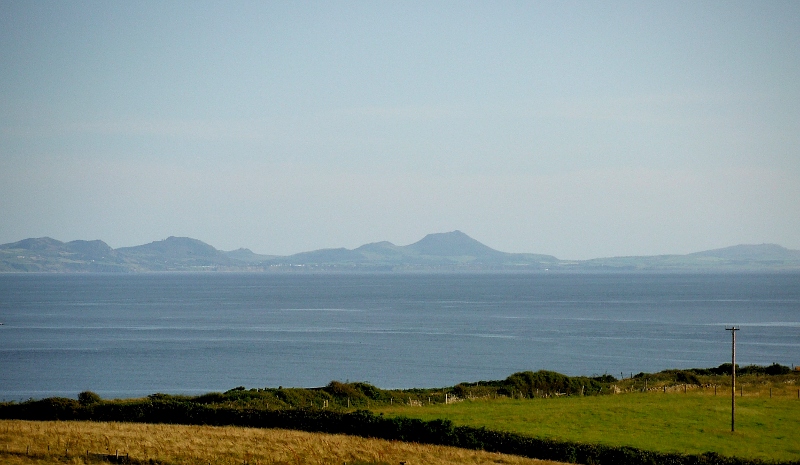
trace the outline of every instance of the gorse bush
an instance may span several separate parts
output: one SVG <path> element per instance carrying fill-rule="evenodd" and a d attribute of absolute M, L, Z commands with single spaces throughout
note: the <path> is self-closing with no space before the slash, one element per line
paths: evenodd
<path fill-rule="evenodd" d="M 229 400 L 229 397 L 222 393 L 217 392 L 213 392 L 194 397 L 193 401 L 200 404 L 214 404 L 223 403 Z"/>
<path fill-rule="evenodd" d="M 678 384 L 700 385 L 704 383 L 697 377 L 728 377 L 731 373 L 731 363 L 723 363 L 717 367 L 702 369 L 696 368 L 681 370 L 665 370 L 654 374 L 646 373 L 638 373 L 633 378 L 639 380 L 659 381 L 667 383 Z M 775 363 L 769 366 L 749 365 L 741 367 L 737 364 L 736 369 L 737 375 L 774 376 L 788 375 L 793 372 L 789 367 Z M 712 383 L 718 383 L 715 379 Z"/>
<path fill-rule="evenodd" d="M 353 383 L 354 388 L 363 394 L 368 398 L 374 400 L 385 400 L 387 395 L 386 391 L 384 391 L 370 384 L 361 382 Z"/>
<path fill-rule="evenodd" d="M 9 419 L 44 420 L 71 420 L 79 418 L 82 413 L 86 410 L 77 400 L 73 399 L 56 397 L 39 400 L 30 400 L 20 404 L 12 403 L 0 404 L 0 418 Z"/>
<path fill-rule="evenodd" d="M 675 379 L 677 382 L 682 383 L 695 385 L 699 385 L 701 384 L 697 376 L 692 373 L 684 371 L 678 371 L 676 374 Z"/>
<path fill-rule="evenodd" d="M 780 375 L 784 375 L 792 373 L 792 369 L 790 367 L 774 363 L 768 366 L 750 365 L 740 367 L 737 363 L 736 368 L 737 374 L 746 375 L 767 375 L 771 376 Z M 731 375 L 731 363 L 724 363 L 717 367 L 708 369 L 694 369 L 686 370 L 699 375 Z"/>
<path fill-rule="evenodd" d="M 613 383 L 617 381 L 617 380 L 618 379 L 613 376 L 608 374 L 604 374 L 604 375 L 593 377 L 591 379 L 600 383 L 603 384 Z"/>
<path fill-rule="evenodd" d="M 91 391 L 83 391 L 78 396 L 78 402 L 83 406 L 85 406 L 97 403 L 101 401 L 101 397 L 97 394 Z"/>
<path fill-rule="evenodd" d="M 789 367 L 785 366 L 775 363 L 766 367 L 763 367 L 752 365 L 744 367 L 745 370 L 750 370 L 762 369 L 764 370 L 758 374 L 772 375 L 771 376 L 779 375 L 783 375 L 791 373 L 792 371 Z M 757 371 L 753 371 L 754 373 Z"/>
<path fill-rule="evenodd" d="M 646 379 L 649 381 L 661 381 L 676 384 L 700 385 L 702 384 L 693 370 L 665 370 L 656 374 L 640 373 L 634 376 L 634 379 L 642 380 Z"/>
<path fill-rule="evenodd" d="M 506 379 L 500 391 L 503 395 L 513 395 L 520 394 L 530 397 L 547 394 L 567 394 L 572 395 L 579 394 L 600 393 L 603 384 L 591 378 L 583 377 L 569 377 L 559 373 L 550 371 L 541 371 L 533 372 L 528 371 L 513 374 Z"/>
<path fill-rule="evenodd" d="M 339 399 L 365 399 L 369 398 L 354 384 L 347 384 L 336 381 L 331 381 L 323 390 L 333 397 Z"/>

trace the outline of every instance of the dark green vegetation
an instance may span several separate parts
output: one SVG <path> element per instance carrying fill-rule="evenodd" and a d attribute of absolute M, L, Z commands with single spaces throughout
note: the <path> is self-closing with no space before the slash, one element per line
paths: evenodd
<path fill-rule="evenodd" d="M 133 272 L 156 271 L 306 271 L 311 270 L 342 271 L 545 271 L 600 272 L 611 271 L 767 271 L 800 269 L 800 251 L 789 250 L 774 244 L 742 245 L 685 255 L 604 258 L 581 261 L 564 261 L 549 255 L 498 252 L 457 230 L 449 233 L 430 234 L 417 242 L 404 247 L 383 241 L 364 245 L 355 249 L 336 248 L 319 250 L 281 257 L 256 254 L 247 249 L 224 252 L 195 239 L 173 237 L 139 246 L 113 249 L 101 240 L 61 242 L 50 238 L 32 238 L 13 243 L 0 245 L 0 272 Z"/>
<path fill-rule="evenodd" d="M 143 399 L 103 401 L 91 392 L 80 393 L 79 400 L 60 398 L 0 404 L 0 418 L 39 420 L 82 420 L 265 427 L 345 434 L 485 450 L 559 461 L 599 464 L 655 463 L 678 464 L 738 464 L 761 463 L 757 456 L 799 465 L 800 447 L 794 439 L 800 416 L 800 400 L 791 395 L 800 380 L 800 374 L 780 365 L 740 367 L 740 383 L 749 393 L 741 401 L 744 432 L 726 433 L 725 413 L 730 401 L 725 387 L 728 364 L 713 369 L 671 370 L 619 380 L 607 375 L 598 378 L 570 377 L 548 371 L 515 373 L 504 380 L 467 383 L 440 389 L 383 390 L 365 383 L 330 382 L 326 387 L 311 389 L 285 388 L 248 389 L 241 387 L 224 392 L 193 396 L 154 394 Z M 745 453 L 725 454 L 725 443 L 774 440 L 786 447 L 766 456 Z M 711 448 L 707 442 L 692 443 L 699 436 L 710 439 Z M 716 386 L 722 390 L 719 396 L 712 395 Z M 661 442 L 646 442 L 656 435 Z M 707 423 L 721 420 L 722 427 Z M 626 391 L 627 395 L 609 395 Z"/>
<path fill-rule="evenodd" d="M 608 392 L 608 383 L 601 383 L 602 378 L 572 377 L 549 371 L 516 373 L 501 381 L 486 381 L 474 383 L 462 383 L 448 388 L 428 389 L 384 390 L 362 382 L 346 383 L 333 381 L 323 388 L 280 388 L 247 389 L 239 386 L 224 393 L 210 393 L 194 397 L 153 394 L 150 399 L 169 399 L 213 406 L 235 406 L 246 408 L 284 409 L 289 408 L 323 408 L 331 410 L 371 409 L 401 404 L 416 405 L 451 402 L 465 399 L 531 396 L 548 397 L 558 395 L 579 395 L 583 390 L 587 395 L 600 393 L 604 388 Z"/>

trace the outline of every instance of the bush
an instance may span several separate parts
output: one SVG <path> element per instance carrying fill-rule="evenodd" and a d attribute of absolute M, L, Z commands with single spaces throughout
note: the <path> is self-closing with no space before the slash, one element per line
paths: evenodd
<path fill-rule="evenodd" d="M 193 401 L 200 404 L 213 404 L 222 403 L 228 400 L 225 394 L 217 392 L 213 392 L 201 395 L 194 398 Z"/>
<path fill-rule="evenodd" d="M 347 384 L 336 381 L 331 381 L 323 390 L 335 398 L 340 399 L 364 399 L 367 397 L 352 384 Z"/>
<path fill-rule="evenodd" d="M 699 385 L 701 384 L 699 380 L 696 375 L 690 372 L 686 371 L 677 371 L 676 374 L 676 381 L 680 383 L 690 384 L 695 385 Z"/>
<path fill-rule="evenodd" d="M 783 375 L 788 374 L 792 371 L 789 367 L 775 363 L 769 366 L 749 365 L 741 367 L 737 364 L 736 369 L 737 374 L 746 375 L 746 374 L 765 375 Z M 706 369 L 693 369 L 692 372 L 702 375 L 712 374 L 719 375 L 730 375 L 731 371 L 731 363 L 725 363 L 716 368 Z"/>
<path fill-rule="evenodd" d="M 320 389 L 285 388 L 274 391 L 274 396 L 280 401 L 288 405 L 295 407 L 310 407 L 313 402 L 317 407 L 324 401 L 333 399 L 327 391 Z"/>
<path fill-rule="evenodd" d="M 770 375 L 783 375 L 791 373 L 792 370 L 789 367 L 774 363 L 773 364 L 765 368 L 765 374 Z"/>
<path fill-rule="evenodd" d="M 570 377 L 556 372 L 540 370 L 534 373 L 529 371 L 516 373 L 507 378 L 500 392 L 507 395 L 514 393 L 521 393 L 529 397 L 536 395 L 537 390 L 541 393 L 554 393 L 577 394 L 584 392 L 599 392 L 601 387 L 600 383 L 594 379 L 583 377 Z"/>
<path fill-rule="evenodd" d="M 724 363 L 715 368 L 703 369 L 696 369 L 686 370 L 699 375 L 730 375 L 731 371 L 731 363 Z M 737 372 L 739 372 L 739 364 L 736 365 Z"/>
<path fill-rule="evenodd" d="M 34 420 L 50 421 L 51 420 L 71 420 L 78 419 L 80 414 L 81 406 L 77 400 L 66 398 L 55 397 L 39 400 L 31 400 L 18 404 L 4 404 L 0 410 L 0 418 L 11 419 Z"/>
<path fill-rule="evenodd" d="M 351 385 L 365 396 L 373 400 L 386 399 L 388 395 L 386 392 L 370 384 L 362 382 L 356 382 Z"/>
<path fill-rule="evenodd" d="M 91 391 L 83 391 L 78 396 L 78 401 L 81 406 L 86 406 L 97 403 L 101 402 L 101 397 L 97 394 Z"/>

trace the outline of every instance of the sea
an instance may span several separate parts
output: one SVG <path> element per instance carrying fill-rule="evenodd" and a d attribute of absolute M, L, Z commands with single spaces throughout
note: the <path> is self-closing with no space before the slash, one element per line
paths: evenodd
<path fill-rule="evenodd" d="M 550 370 L 570 375 L 623 377 L 674 368 L 715 367 L 731 361 L 731 326 L 741 328 L 736 334 L 736 360 L 739 365 L 779 363 L 791 367 L 800 363 L 800 273 L 662 273 L 475 273 L 371 273 L 202 273 L 84 274 L 0 274 L 0 400 L 15 401 L 56 396 L 76 398 L 79 392 L 90 390 L 105 398 L 140 397 L 155 393 L 194 394 L 225 391 L 237 387 L 320 387 L 334 380 L 367 382 L 382 388 L 446 387 L 462 382 L 503 379 L 518 371 Z"/>

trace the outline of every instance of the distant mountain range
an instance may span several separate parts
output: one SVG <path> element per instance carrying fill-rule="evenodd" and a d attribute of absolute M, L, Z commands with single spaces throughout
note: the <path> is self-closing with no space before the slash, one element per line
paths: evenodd
<path fill-rule="evenodd" d="M 403 247 L 386 242 L 367 243 L 355 249 L 338 248 L 317 250 L 286 256 L 259 255 L 247 249 L 221 251 L 199 240 L 183 237 L 173 237 L 143 245 L 113 249 L 101 240 L 63 242 L 49 238 L 32 238 L 0 246 L 0 272 L 148 272 L 171 271 L 246 271 L 257 272 L 280 271 L 511 271 L 535 272 L 548 271 L 586 272 L 643 271 L 765 271 L 800 270 L 800 252 L 772 244 L 740 245 L 684 255 L 668 255 L 602 258 L 589 260 L 561 260 L 549 255 L 500 252 L 487 246 L 459 231 L 430 234 L 419 241 Z"/>

